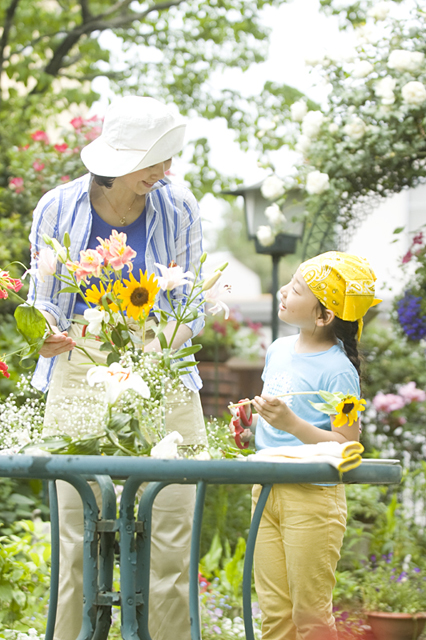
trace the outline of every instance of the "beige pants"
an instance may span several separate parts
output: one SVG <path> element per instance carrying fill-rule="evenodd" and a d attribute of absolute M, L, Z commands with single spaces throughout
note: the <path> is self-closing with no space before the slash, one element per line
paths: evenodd
<path fill-rule="evenodd" d="M 254 566 L 255 584 L 262 616 L 262 640 L 338 640 L 332 609 L 332 591 L 335 584 L 335 572 L 345 531 L 346 515 L 345 493 L 343 485 L 324 487 L 308 484 L 284 484 L 272 486 L 260 524 L 254 555 Z M 253 510 L 257 502 L 261 488 L 257 484 L 253 488 Z"/>
<path fill-rule="evenodd" d="M 154 503 L 152 528 L 149 621 L 150 634 L 153 640 L 169 640 L 173 637 L 183 640 L 190 640 L 190 627 L 188 601 L 189 593 L 188 583 L 192 517 L 195 499 L 195 486 L 170 485 L 160 492 Z M 58 486 L 60 533 L 60 569 L 58 611 L 55 629 L 55 640 L 76 640 L 81 627 L 83 599 L 82 582 L 83 558 L 83 514 L 82 503 L 78 493 L 70 484 L 59 481 Z M 76 398 L 84 388 L 85 395 L 88 388 L 84 380 L 88 367 L 93 366 L 82 353 L 74 350 L 70 359 L 68 353 L 59 357 L 49 391 L 46 408 L 45 431 L 50 434 L 56 433 L 59 424 L 70 433 L 79 432 L 81 421 L 86 421 L 86 429 L 90 427 L 90 420 L 99 413 L 102 417 L 103 400 L 99 389 L 92 390 L 87 405 L 87 416 L 84 409 L 77 412 Z M 185 404 L 169 404 L 166 419 L 167 431 L 178 430 L 184 438 L 184 444 L 200 444 L 206 441 L 204 422 L 199 394 L 190 392 L 190 400 Z M 85 339 L 84 346 L 99 363 L 105 356 L 99 352 L 99 342 Z M 73 325 L 68 333 L 78 342 L 81 331 L 80 325 Z M 99 503 L 99 489 L 95 483 L 93 487 Z"/>

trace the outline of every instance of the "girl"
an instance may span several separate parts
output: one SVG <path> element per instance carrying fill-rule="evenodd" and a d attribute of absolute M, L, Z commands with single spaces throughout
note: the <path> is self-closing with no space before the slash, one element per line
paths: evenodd
<path fill-rule="evenodd" d="M 313 444 L 326 441 L 345 442 L 359 440 L 359 419 L 350 426 L 335 427 L 333 418 L 314 409 L 304 396 L 275 397 L 283 393 L 299 391 L 322 390 L 360 395 L 360 363 L 357 346 L 362 331 L 362 319 L 368 309 L 378 303 L 374 290 L 375 275 L 366 261 L 359 257 L 338 252 L 328 252 L 302 263 L 290 283 L 280 289 L 279 319 L 300 329 L 298 335 L 278 339 L 269 348 L 263 373 L 264 389 L 261 397 L 252 400 L 258 415 L 253 415 L 256 449 L 285 445 Z M 346 525 L 346 505 L 343 485 L 282 484 L 273 486 L 262 516 L 254 558 L 256 588 L 262 613 L 262 636 L 264 640 L 338 640 L 332 612 L 332 592 L 335 582 L 334 576 Z M 262 487 L 256 484 L 253 489 L 253 509 L 257 502 Z M 240 437 L 246 442 L 250 433 L 247 429 Z M 312 401 L 322 401 L 313 395 Z"/>

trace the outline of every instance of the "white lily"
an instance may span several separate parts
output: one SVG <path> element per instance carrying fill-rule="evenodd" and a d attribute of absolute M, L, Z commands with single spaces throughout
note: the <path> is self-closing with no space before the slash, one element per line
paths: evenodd
<path fill-rule="evenodd" d="M 111 406 L 115 404 L 119 398 L 126 390 L 131 389 L 135 391 L 144 398 L 150 398 L 150 389 L 140 375 L 132 373 L 131 368 L 125 368 L 116 362 L 111 364 L 108 368 L 104 366 L 96 366 L 91 368 L 87 373 L 87 380 L 89 385 L 93 387 L 96 383 L 104 383 L 105 387 L 107 404 Z"/>
<path fill-rule="evenodd" d="M 230 311 L 228 306 L 221 300 L 219 298 L 224 292 L 230 293 L 231 288 L 230 285 L 221 285 L 220 281 L 217 281 L 211 288 L 204 292 L 204 295 L 206 302 L 215 305 L 209 309 L 209 313 L 213 315 L 223 310 L 225 314 L 224 316 L 226 320 L 229 316 Z"/>
<path fill-rule="evenodd" d="M 171 290 L 177 287 L 185 284 L 189 284 L 188 278 L 194 280 L 194 274 L 190 271 L 183 272 L 182 266 L 176 265 L 167 267 L 158 263 L 153 263 L 158 267 L 161 272 L 162 276 L 157 278 L 158 284 L 163 291 L 167 290 Z"/>
<path fill-rule="evenodd" d="M 67 249 L 60 244 L 55 238 L 51 238 L 51 245 L 53 249 L 56 253 L 58 258 L 61 263 L 65 264 L 67 260 Z"/>
<path fill-rule="evenodd" d="M 156 445 L 152 448 L 150 456 L 155 458 L 170 459 L 177 458 L 177 445 L 183 443 L 183 438 L 181 434 L 177 431 L 173 431 L 167 435 Z"/>
<path fill-rule="evenodd" d="M 42 282 L 45 282 L 44 277 L 53 275 L 56 271 L 57 259 L 55 252 L 51 248 L 48 247 L 40 249 L 37 265 L 37 279 Z"/>
<path fill-rule="evenodd" d="M 84 318 L 89 322 L 87 329 L 88 332 L 96 336 L 100 334 L 102 326 L 102 322 L 104 322 L 106 315 L 105 309 L 89 308 L 84 311 Z"/>

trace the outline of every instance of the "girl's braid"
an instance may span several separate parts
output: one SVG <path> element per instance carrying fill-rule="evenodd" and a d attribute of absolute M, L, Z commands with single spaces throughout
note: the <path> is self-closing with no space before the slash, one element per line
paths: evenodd
<path fill-rule="evenodd" d="M 358 350 L 358 342 L 357 338 L 358 328 L 358 321 L 346 321 L 341 319 L 336 316 L 332 322 L 331 327 L 337 338 L 341 340 L 343 343 L 347 356 L 354 366 L 357 371 L 361 380 L 361 359 Z"/>

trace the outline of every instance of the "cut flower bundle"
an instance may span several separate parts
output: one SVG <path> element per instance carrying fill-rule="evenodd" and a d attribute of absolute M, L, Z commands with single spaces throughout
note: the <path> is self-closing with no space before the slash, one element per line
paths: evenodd
<path fill-rule="evenodd" d="M 198 267 L 186 272 L 177 264 L 164 265 L 155 264 L 162 276 L 144 273 L 133 274 L 133 263 L 136 253 L 127 243 L 126 234 L 113 231 L 109 239 L 98 238 L 100 245 L 94 250 L 81 251 L 79 261 L 71 260 L 69 235 L 65 234 L 62 246 L 56 239 L 44 236 L 46 247 L 39 252 L 36 271 L 29 272 L 32 277 L 43 282 L 46 277 L 53 276 L 61 282 L 60 292 L 80 295 L 87 304 L 82 323 L 82 338 L 94 338 L 99 342 L 99 351 L 104 353 L 106 362 L 104 366 L 94 360 L 82 339 L 75 348 L 83 352 L 94 366 L 89 369 L 86 383 L 77 389 L 71 406 L 66 407 L 68 415 L 79 415 L 79 424 L 72 435 L 64 426 L 55 430 L 55 436 L 39 438 L 36 446 L 56 453 L 123 455 L 148 455 L 165 436 L 166 400 L 172 398 L 174 403 L 185 403 L 188 393 L 181 379 L 196 365 L 194 354 L 200 349 L 200 345 L 183 346 L 177 349 L 172 346 L 181 325 L 190 323 L 203 314 L 205 295 L 221 277 L 225 264 L 206 280 L 201 279 L 201 267 L 207 256 L 202 254 Z M 22 300 L 14 313 L 18 329 L 29 345 L 20 352 L 23 359 L 34 357 L 53 329 L 39 309 Z M 10 293 L 18 297 L 21 281 L 10 278 L 8 272 L 1 272 L 0 289 L 3 299 Z M 166 310 L 156 304 L 159 291 L 164 292 L 169 304 Z M 180 439 L 177 434 L 170 449 L 173 455 Z M 157 350 L 150 350 L 148 345 L 155 338 L 158 342 Z M 93 394 L 93 387 L 102 387 L 103 394 Z M 3 358 L 1 372 L 7 376 L 7 366 Z M 104 402 L 99 405 L 100 396 Z"/>

